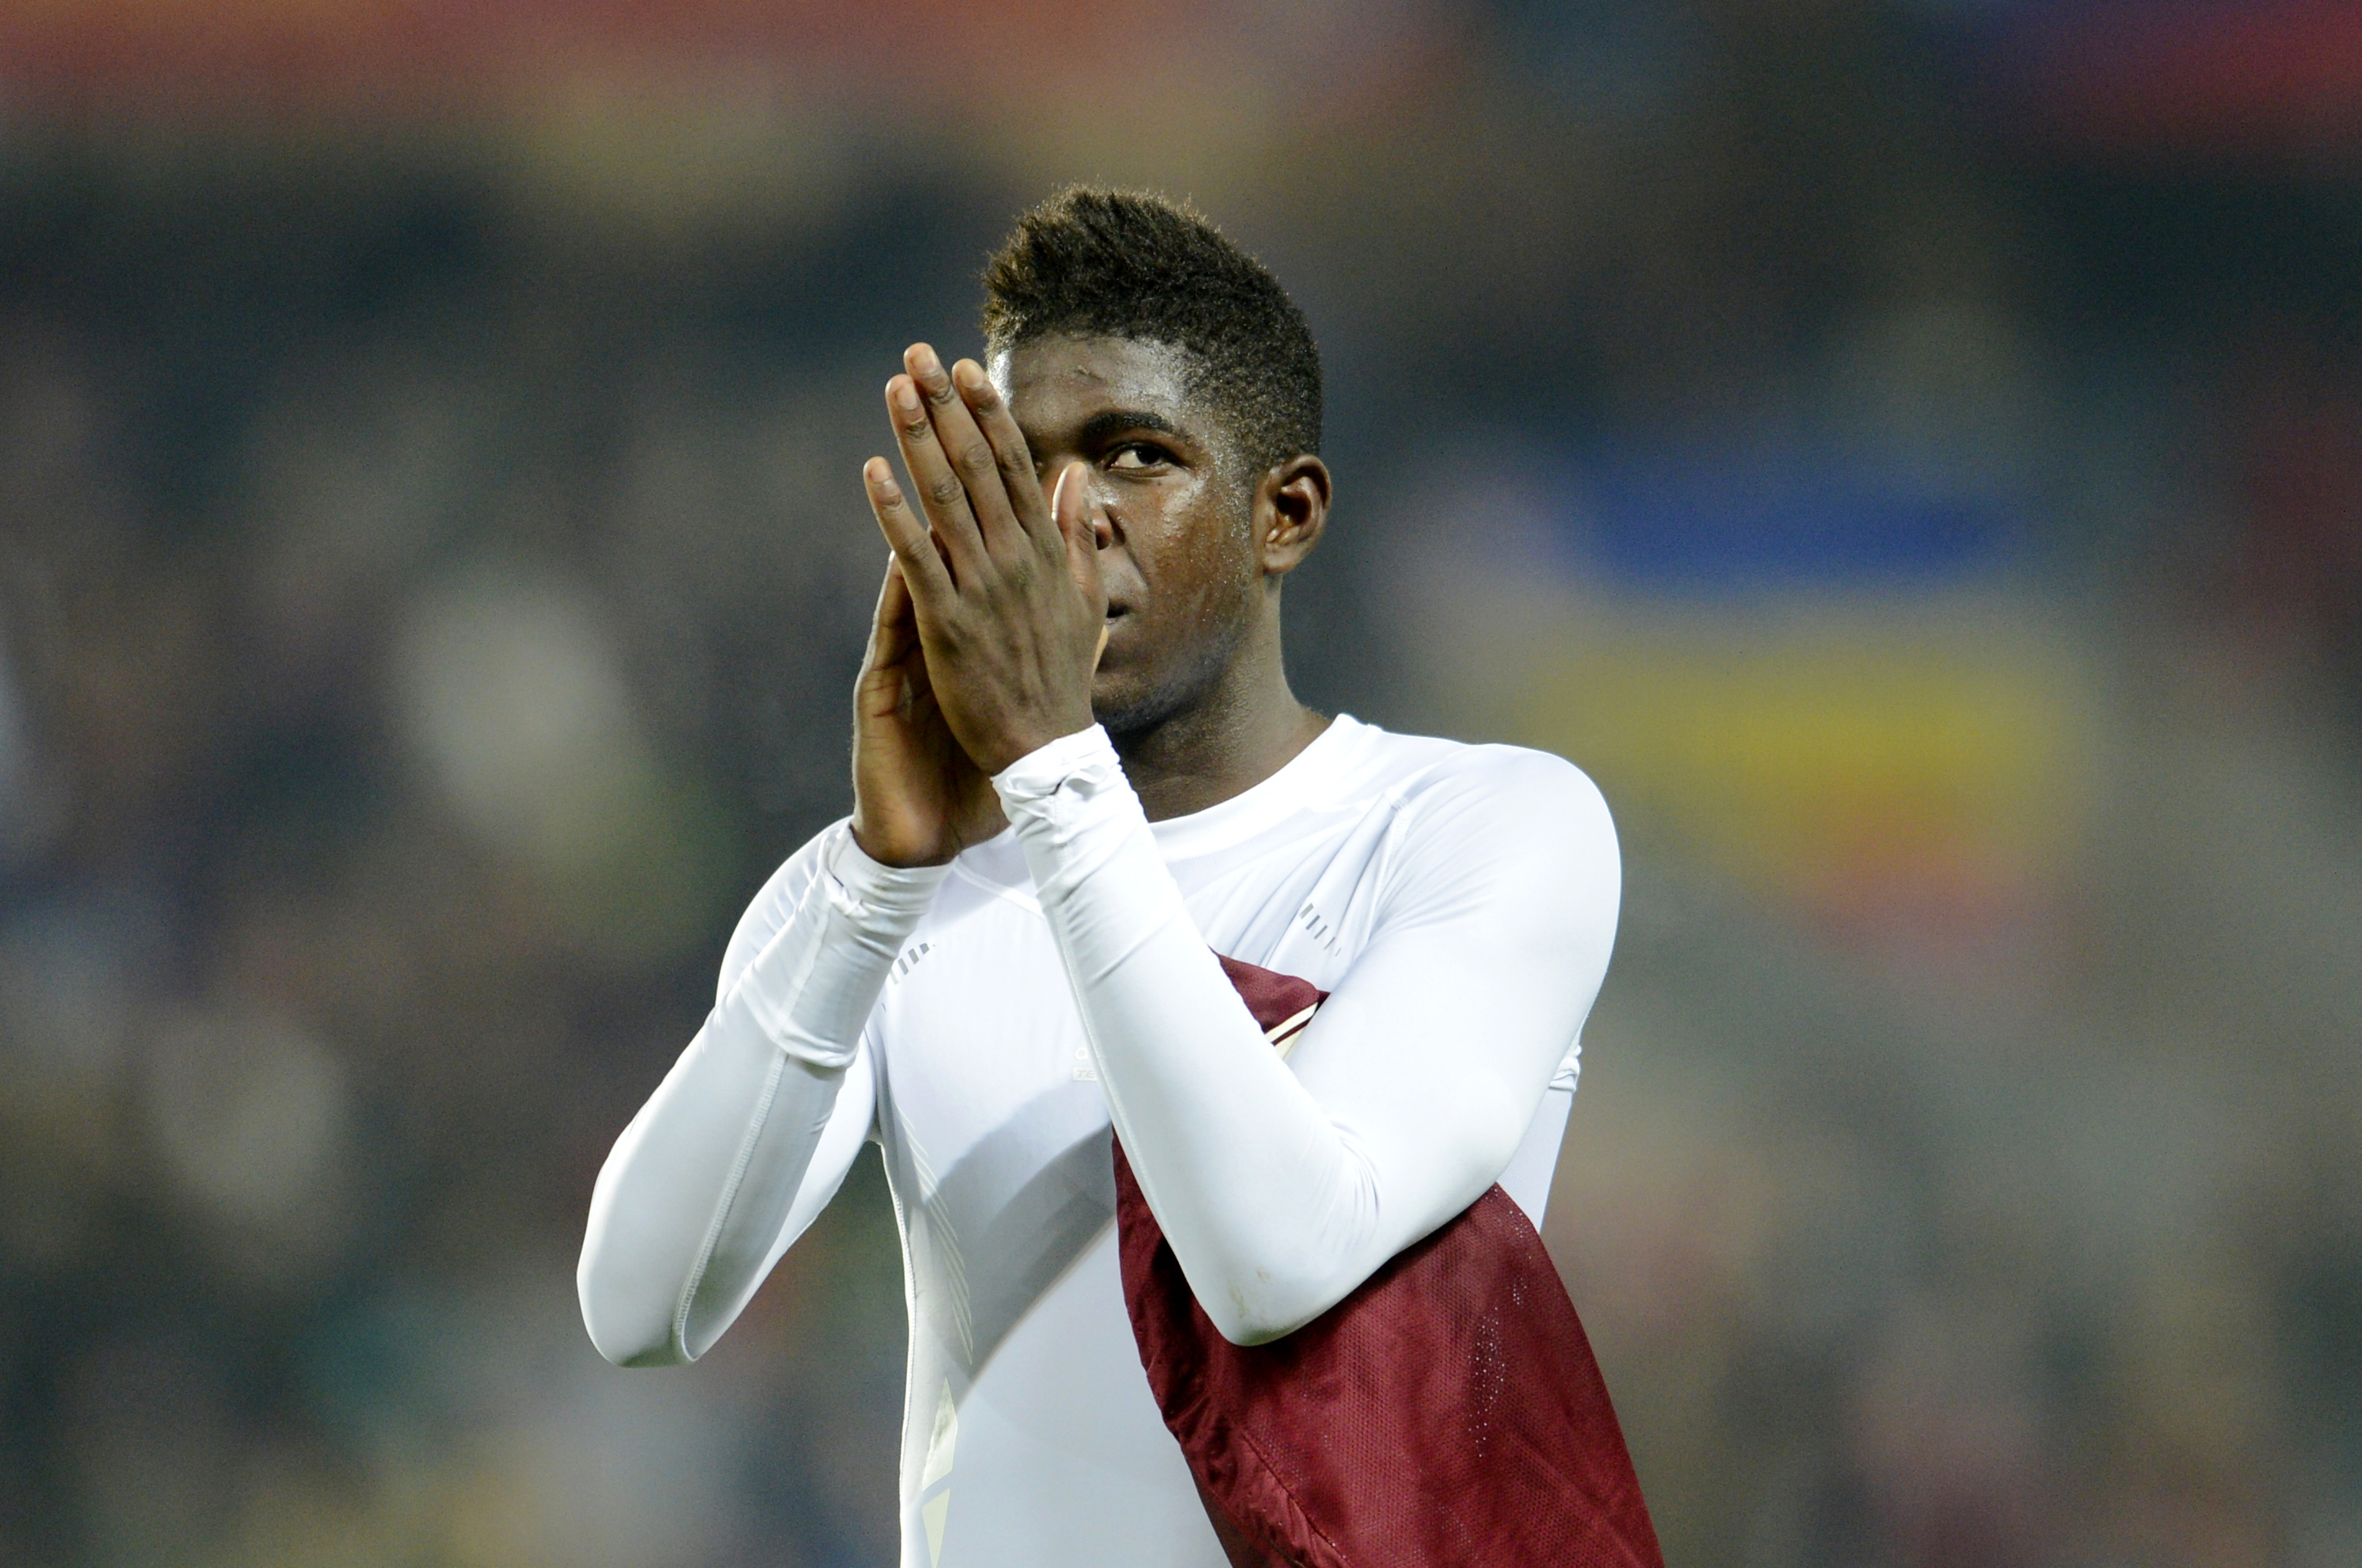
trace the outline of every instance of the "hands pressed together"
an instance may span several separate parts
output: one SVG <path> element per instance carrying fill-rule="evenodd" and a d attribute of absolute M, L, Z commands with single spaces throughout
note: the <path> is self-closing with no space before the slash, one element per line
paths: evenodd
<path fill-rule="evenodd" d="M 947 371 L 928 345 L 913 345 L 885 390 L 888 410 L 921 516 L 882 457 L 870 459 L 863 472 L 871 507 L 892 551 L 855 698 L 854 838 L 866 854 L 888 865 L 941 864 L 1005 825 L 989 777 L 1049 741 L 1090 727 L 1092 676 L 1106 637 L 1106 610 L 1083 463 L 1067 466 L 1046 500 L 1027 444 L 1004 400 L 978 364 L 964 358 Z"/>

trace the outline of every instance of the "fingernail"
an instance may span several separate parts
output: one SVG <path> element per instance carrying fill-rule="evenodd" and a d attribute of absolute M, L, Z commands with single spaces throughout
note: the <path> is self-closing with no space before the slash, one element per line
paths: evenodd
<path fill-rule="evenodd" d="M 920 406 L 920 400 L 915 385 L 908 378 L 898 378 L 892 390 L 892 396 L 898 406 L 906 411 L 915 412 Z"/>

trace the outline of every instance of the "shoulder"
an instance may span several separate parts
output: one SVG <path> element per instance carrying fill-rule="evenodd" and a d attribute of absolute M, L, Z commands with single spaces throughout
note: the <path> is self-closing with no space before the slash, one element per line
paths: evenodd
<path fill-rule="evenodd" d="M 1577 766 L 1556 755 L 1522 747 L 1405 738 L 1404 761 L 1417 760 L 1389 789 L 1396 800 L 1386 829 L 1382 899 L 1389 919 L 1420 922 L 1434 918 L 1500 919 L 1566 935 L 1577 928 L 1611 930 L 1621 896 L 1620 852 L 1612 817 L 1601 792 Z"/>
<path fill-rule="evenodd" d="M 1556 754 L 1507 744 L 1472 744 L 1425 737 L 1396 736 L 1381 733 L 1377 749 L 1389 754 L 1400 770 L 1392 790 L 1399 799 L 1398 820 L 1408 838 L 1446 834 L 1535 851 L 1561 850 L 1616 854 L 1615 828 L 1607 803 L 1593 781 L 1577 766 Z"/>
<path fill-rule="evenodd" d="M 1560 964 L 1572 953 L 1588 953 L 1604 964 L 1620 908 L 1622 874 L 1616 828 L 1603 795 L 1580 768 L 1554 754 L 1512 745 L 1470 744 L 1410 737 L 1397 752 L 1406 765 L 1385 791 L 1391 799 L 1378 861 L 1374 929 L 1401 932 L 1449 930 L 1481 950 Z"/>

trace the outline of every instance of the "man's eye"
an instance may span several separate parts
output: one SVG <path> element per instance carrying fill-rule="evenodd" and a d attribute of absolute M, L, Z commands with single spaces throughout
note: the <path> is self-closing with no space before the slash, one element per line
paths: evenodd
<path fill-rule="evenodd" d="M 1158 448 L 1144 443 L 1131 443 L 1117 448 L 1108 455 L 1108 467 L 1116 470 L 1138 470 L 1155 466 L 1164 461 L 1164 455 Z"/>

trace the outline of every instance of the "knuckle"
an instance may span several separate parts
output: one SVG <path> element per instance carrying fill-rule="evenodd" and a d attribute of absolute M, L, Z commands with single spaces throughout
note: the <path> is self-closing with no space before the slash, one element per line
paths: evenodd
<path fill-rule="evenodd" d="M 929 497 L 941 505 L 948 506 L 960 499 L 964 493 L 964 488 L 955 476 L 944 475 L 933 481 L 929 487 Z"/>
<path fill-rule="evenodd" d="M 902 435 L 907 442 L 922 443 L 932 439 L 933 428 L 931 422 L 922 418 L 904 422 L 901 426 Z"/>
<path fill-rule="evenodd" d="M 957 455 L 955 460 L 962 468 L 979 475 L 993 471 L 995 465 L 994 455 L 988 445 L 979 442 L 966 445 Z"/>

